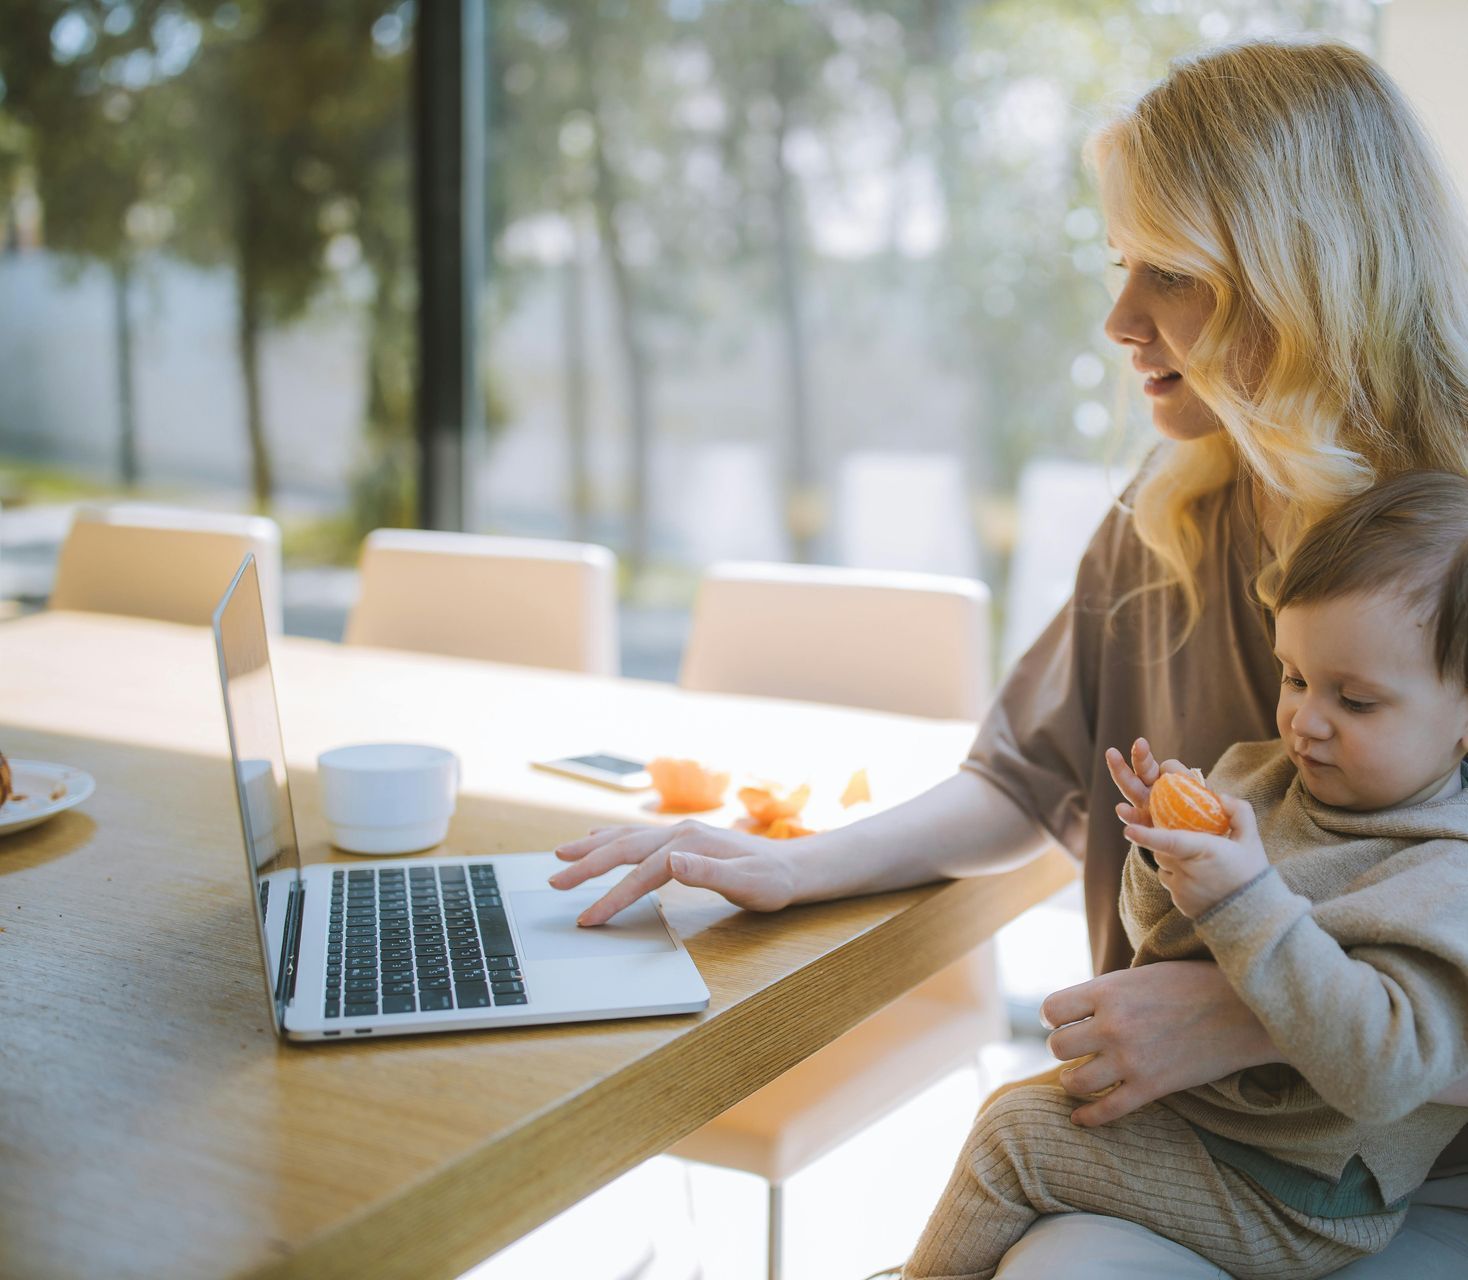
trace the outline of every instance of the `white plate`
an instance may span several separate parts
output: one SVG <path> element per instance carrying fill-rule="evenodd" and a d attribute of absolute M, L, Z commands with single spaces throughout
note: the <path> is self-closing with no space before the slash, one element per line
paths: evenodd
<path fill-rule="evenodd" d="M 9 762 L 12 774 L 12 797 L 0 807 L 0 836 L 20 831 L 37 824 L 86 800 L 95 790 L 95 780 L 84 771 L 63 765 L 10 758 Z"/>

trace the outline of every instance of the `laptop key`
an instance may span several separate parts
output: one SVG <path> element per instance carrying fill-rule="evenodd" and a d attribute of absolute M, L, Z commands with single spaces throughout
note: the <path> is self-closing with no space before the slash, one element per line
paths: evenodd
<path fill-rule="evenodd" d="M 459 1008 L 488 1007 L 490 1003 L 490 995 L 487 985 L 483 982 L 470 982 L 455 985 L 455 994 L 457 1003 Z"/>
<path fill-rule="evenodd" d="M 435 1011 L 452 1009 L 452 997 L 447 989 L 441 990 L 425 990 L 420 993 L 419 1002 L 420 1011 Z"/>
<path fill-rule="evenodd" d="M 384 996 L 397 996 L 405 994 L 412 994 L 415 988 L 412 980 L 406 981 L 385 981 L 383 985 Z"/>
<path fill-rule="evenodd" d="M 346 1017 L 354 1017 L 376 1015 L 378 1006 L 374 1002 L 370 1004 L 348 1003 L 343 1006 L 342 1014 Z"/>
<path fill-rule="evenodd" d="M 324 1009 L 324 1016 L 328 1018 L 335 1018 L 340 1016 L 340 1007 L 338 1002 L 329 999 L 325 1004 Z"/>
<path fill-rule="evenodd" d="M 497 1006 L 518 1005 L 525 1005 L 528 1001 L 528 997 L 523 993 L 508 993 L 496 995 L 494 1004 Z"/>
<path fill-rule="evenodd" d="M 514 955 L 490 955 L 487 960 L 487 966 L 491 969 L 506 969 L 516 967 L 516 961 Z"/>
<path fill-rule="evenodd" d="M 519 981 L 497 981 L 492 984 L 492 991 L 497 995 L 503 994 L 524 993 L 524 983 Z"/>

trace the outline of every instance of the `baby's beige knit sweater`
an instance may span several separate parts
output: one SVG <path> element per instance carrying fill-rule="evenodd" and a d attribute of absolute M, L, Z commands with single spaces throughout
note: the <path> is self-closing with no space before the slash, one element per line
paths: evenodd
<path fill-rule="evenodd" d="M 1358 1153 L 1389 1203 L 1414 1190 L 1466 1119 L 1468 1109 L 1431 1104 L 1426 1099 L 1468 1072 L 1468 789 L 1409 808 L 1362 813 L 1322 805 L 1305 789 L 1280 740 L 1232 746 L 1209 776 L 1210 787 L 1250 801 L 1272 869 L 1192 922 L 1177 910 L 1148 861 L 1133 847 L 1124 870 L 1120 911 L 1138 963 L 1212 956 L 1269 1033 L 1287 1063 L 1254 1068 L 1161 1099 L 1162 1103 L 1201 1128 L 1334 1179 Z"/>

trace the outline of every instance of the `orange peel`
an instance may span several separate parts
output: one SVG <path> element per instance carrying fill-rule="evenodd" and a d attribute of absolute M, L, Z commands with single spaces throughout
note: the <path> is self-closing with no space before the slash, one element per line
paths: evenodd
<path fill-rule="evenodd" d="M 872 798 L 866 770 L 862 768 L 853 773 L 840 798 L 840 803 L 843 808 L 849 808 L 858 803 L 870 802 Z"/>
<path fill-rule="evenodd" d="M 792 839 L 816 834 L 815 830 L 801 825 L 792 818 L 782 818 L 777 819 L 761 830 L 756 833 L 771 839 Z"/>
<path fill-rule="evenodd" d="M 738 792 L 738 796 L 751 817 L 759 824 L 767 826 L 782 818 L 794 819 L 799 816 L 810 796 L 810 786 L 803 785 L 782 796 L 772 787 L 743 787 Z"/>
<path fill-rule="evenodd" d="M 660 810 L 664 812 L 691 813 L 720 808 L 730 780 L 730 774 L 711 769 L 694 760 L 659 757 L 648 763 L 647 770 L 660 797 Z"/>
<path fill-rule="evenodd" d="M 1164 829 L 1188 830 L 1221 835 L 1229 833 L 1230 821 L 1218 797 L 1203 781 L 1191 774 L 1163 773 L 1152 787 L 1148 802 L 1148 810 L 1155 825 Z"/>

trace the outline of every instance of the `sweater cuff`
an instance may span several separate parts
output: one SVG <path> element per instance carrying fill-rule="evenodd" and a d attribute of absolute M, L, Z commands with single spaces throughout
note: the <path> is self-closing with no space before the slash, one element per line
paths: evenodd
<path fill-rule="evenodd" d="M 1287 886 L 1274 867 L 1270 867 L 1197 918 L 1194 926 L 1220 964 L 1232 956 L 1242 959 L 1256 955 L 1267 949 L 1300 918 L 1310 913 L 1311 905 L 1308 899 L 1294 892 Z"/>

